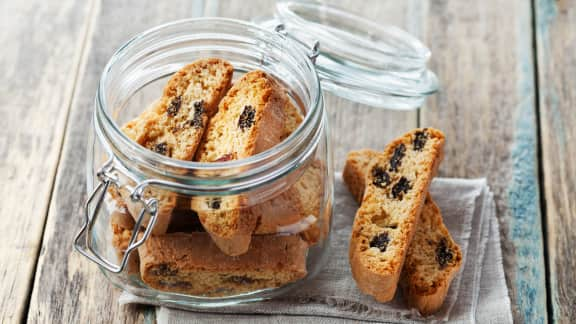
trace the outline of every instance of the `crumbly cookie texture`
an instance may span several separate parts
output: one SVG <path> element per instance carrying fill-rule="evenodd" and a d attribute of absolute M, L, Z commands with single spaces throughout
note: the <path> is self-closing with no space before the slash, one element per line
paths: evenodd
<path fill-rule="evenodd" d="M 119 262 L 120 261 L 128 247 L 134 226 L 134 221 L 131 216 L 124 211 L 120 210 L 116 210 L 111 213 L 110 220 L 112 235 L 112 244 L 116 251 Z M 127 274 L 139 274 L 139 260 L 138 251 L 134 250 L 129 257 L 126 268 Z"/>
<path fill-rule="evenodd" d="M 441 212 L 428 194 L 423 209 L 419 224 L 407 254 L 402 273 L 400 284 L 404 295 L 409 305 L 418 309 L 422 315 L 431 315 L 440 309 L 445 299 L 452 280 L 462 265 L 462 253 L 459 246 L 453 240 L 443 222 Z"/>
<path fill-rule="evenodd" d="M 196 155 L 196 161 L 211 162 L 243 159 L 264 151 L 279 143 L 284 133 L 285 122 L 284 107 L 288 99 L 284 91 L 271 76 L 262 71 L 256 70 L 247 73 L 230 89 L 220 103 L 218 111 L 210 121 L 204 139 L 201 144 Z"/>
<path fill-rule="evenodd" d="M 452 280 L 461 267 L 462 263 L 462 253 L 460 248 L 454 241 L 443 222 L 440 210 L 428 193 L 422 212 L 416 232 L 408 250 L 402 271 L 400 282 L 404 296 L 410 305 L 418 309 L 421 314 L 426 315 L 434 313 L 442 306 Z M 347 158 L 343 176 L 345 182 L 349 190 L 359 203 L 361 203 L 365 187 L 365 179 L 370 162 L 381 153 L 368 149 L 350 152 Z"/>
<path fill-rule="evenodd" d="M 215 244 L 207 233 L 174 233 L 161 236 L 150 237 L 139 249 L 141 261 L 140 269 L 143 281 L 151 287 L 160 290 L 169 291 L 201 296 L 226 296 L 268 288 L 278 287 L 302 278 L 307 274 L 306 265 L 307 245 L 298 235 L 282 236 L 254 236 L 250 248 L 244 255 L 233 257 L 224 254 Z"/>
<path fill-rule="evenodd" d="M 366 181 L 367 171 L 370 164 L 381 152 L 369 149 L 364 149 L 356 151 L 352 151 L 348 153 L 345 166 L 342 174 L 345 184 L 357 202 L 361 204 L 366 186 Z"/>
<path fill-rule="evenodd" d="M 285 123 L 283 133 L 281 136 L 281 140 L 283 140 L 293 133 L 300 125 L 302 122 L 304 117 L 301 110 L 294 104 L 289 100 L 287 100 L 283 110 L 285 117 Z"/>
<path fill-rule="evenodd" d="M 355 217 L 350 243 L 349 256 L 353 276 L 359 288 L 365 293 L 374 296 L 379 302 L 387 302 L 393 298 L 408 249 L 416 230 L 429 185 L 443 156 L 444 135 L 440 131 L 430 128 L 414 130 L 391 142 L 381 155 L 377 156 L 368 166 L 368 173 L 362 203 Z"/>
<path fill-rule="evenodd" d="M 214 58 L 198 60 L 184 67 L 175 73 L 168 82 L 160 100 L 144 111 L 141 115 L 122 126 L 123 133 L 141 145 L 157 153 L 180 160 L 192 160 L 211 116 L 215 114 L 220 101 L 230 87 L 234 68 L 226 61 Z"/>
<path fill-rule="evenodd" d="M 203 162 L 214 162 L 243 159 L 264 151 L 272 147 L 280 142 L 285 132 L 285 121 L 284 108 L 288 99 L 285 92 L 272 77 L 262 71 L 250 71 L 237 81 L 222 100 L 218 108 L 218 112 L 211 118 L 203 140 L 196 155 L 196 160 Z M 258 217 L 252 213 L 243 196 L 227 196 L 225 197 L 199 197 L 192 199 L 191 206 L 198 214 L 203 226 L 223 252 L 229 255 L 241 255 L 248 250 L 252 234 L 257 224 Z"/>

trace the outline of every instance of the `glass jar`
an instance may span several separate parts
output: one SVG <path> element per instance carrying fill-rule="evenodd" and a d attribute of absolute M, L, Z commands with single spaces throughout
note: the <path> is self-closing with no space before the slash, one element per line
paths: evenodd
<path fill-rule="evenodd" d="M 85 224 L 75 239 L 75 249 L 97 263 L 111 282 L 134 295 L 182 307 L 215 306 L 270 298 L 302 284 L 319 273 L 328 254 L 334 187 L 330 141 L 320 79 L 316 71 L 321 70 L 322 82 L 350 99 L 356 90 L 359 100 L 400 109 L 411 108 L 436 89 L 435 78 L 421 63 L 404 53 L 405 64 L 376 67 L 373 62 L 360 67 L 361 53 L 379 54 L 364 41 L 353 55 L 354 65 L 330 52 L 322 56 L 317 44 L 292 37 L 281 19 L 270 29 L 271 20 L 262 23 L 267 29 L 251 23 L 221 18 L 202 18 L 174 22 L 151 29 L 135 37 L 120 48 L 109 61 L 102 75 L 95 100 L 94 127 L 89 144 L 87 170 L 88 199 L 85 208 Z M 292 104 L 300 109 L 304 117 L 299 127 L 279 144 L 268 150 L 242 160 L 209 163 L 175 160 L 149 150 L 130 140 L 121 130 L 121 125 L 137 116 L 159 97 L 168 78 L 181 67 L 197 59 L 216 56 L 234 65 L 234 80 L 251 70 L 262 69 L 284 86 Z M 206 223 L 213 219 L 235 220 L 232 233 L 207 230 Z M 403 51 L 416 43 L 417 52 L 426 48 L 394 29 L 394 37 L 404 38 Z M 318 56 L 325 63 L 320 70 L 314 63 Z M 350 77 L 351 68 L 367 78 Z M 307 10 L 308 15 L 323 13 Z M 364 24 L 364 28 L 372 30 L 374 26 Z M 424 61 L 427 54 L 417 53 Z M 389 87 L 376 87 L 387 82 Z M 359 25 L 349 24 L 357 30 Z"/>
<path fill-rule="evenodd" d="M 86 210 L 88 223 L 80 251 L 99 263 L 107 276 L 114 284 L 138 296 L 187 305 L 203 305 L 229 303 L 271 297 L 315 275 L 320 269 L 327 250 L 333 197 L 333 174 L 326 117 L 319 81 L 313 64 L 301 47 L 291 45 L 291 40 L 278 33 L 266 31 L 248 23 L 223 19 L 194 19 L 167 24 L 141 34 L 122 47 L 111 59 L 101 78 L 95 104 L 94 124 L 95 136 L 91 138 L 88 160 L 88 189 L 96 191 Z M 161 94 L 161 87 L 173 73 L 188 63 L 202 57 L 217 57 L 229 61 L 235 68 L 234 79 L 248 71 L 258 69 L 266 72 L 284 85 L 294 106 L 302 108 L 304 118 L 300 126 L 281 143 L 266 151 L 243 160 L 207 163 L 175 160 L 149 150 L 131 141 L 121 130 L 120 126 L 140 113 Z M 240 217 L 256 219 L 256 223 L 249 235 L 221 238 L 202 231 L 197 214 L 212 212 L 223 217 L 235 212 Z M 228 201 L 241 201 L 232 209 L 227 209 Z M 226 241 L 216 244 L 210 241 L 219 239 Z"/>

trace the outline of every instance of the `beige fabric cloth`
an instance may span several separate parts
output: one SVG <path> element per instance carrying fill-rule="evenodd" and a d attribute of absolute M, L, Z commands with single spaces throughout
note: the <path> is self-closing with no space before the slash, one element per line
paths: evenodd
<path fill-rule="evenodd" d="M 354 321 L 409 323 L 449 321 L 459 323 L 512 323 L 512 314 L 503 269 L 499 234 L 493 197 L 484 179 L 435 179 L 430 190 L 433 197 L 442 211 L 445 223 L 455 240 L 461 247 L 464 254 L 464 265 L 452 284 L 443 308 L 433 316 L 423 319 L 416 311 L 407 309 L 399 292 L 392 302 L 383 305 L 358 290 L 351 276 L 347 254 L 349 237 L 355 212 L 358 207 L 341 180 L 341 174 L 336 174 L 336 186 L 332 237 L 330 242 L 331 256 L 324 270 L 315 278 L 301 288 L 279 298 L 263 302 L 216 309 L 198 309 L 194 311 L 185 311 L 165 307 L 153 301 L 134 296 L 125 292 L 120 298 L 120 303 L 142 303 L 159 305 L 157 312 L 157 323 L 191 323 L 195 322 L 216 323 L 228 321 L 236 323 L 342 323 Z"/>

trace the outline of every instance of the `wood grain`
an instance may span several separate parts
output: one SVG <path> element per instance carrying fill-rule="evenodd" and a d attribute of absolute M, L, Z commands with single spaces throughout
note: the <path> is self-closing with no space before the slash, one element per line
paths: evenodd
<path fill-rule="evenodd" d="M 447 138 L 446 155 L 440 171 L 441 175 L 457 177 L 487 177 L 495 196 L 503 243 L 503 251 L 507 281 L 513 306 L 514 317 L 517 322 L 540 323 L 547 321 L 545 274 L 539 193 L 537 147 L 537 129 L 535 101 L 534 66 L 530 1 L 485 1 L 467 2 L 452 0 L 430 1 L 427 30 L 429 43 L 433 52 L 432 66 L 441 78 L 442 92 L 434 98 L 429 110 L 422 111 L 422 125 L 437 127 L 445 131 Z"/>
<path fill-rule="evenodd" d="M 0 42 L 2 49 L 0 56 L 0 167 L 0 196 L 2 200 L 0 207 L 0 235 L 3 241 L 0 247 L 0 323 L 18 323 L 25 315 L 30 291 L 58 160 L 67 116 L 76 78 L 78 63 L 83 44 L 91 2 L 64 0 L 55 5 L 45 1 L 31 0 L 27 1 L 0 1 Z"/>
<path fill-rule="evenodd" d="M 552 317 L 555 322 L 570 323 L 576 322 L 576 276 L 573 271 L 576 267 L 576 252 L 574 248 L 576 241 L 576 148 L 574 144 L 576 140 L 576 58 L 574 54 L 576 41 L 576 3 L 572 1 L 559 1 L 537 0 L 535 4 L 536 20 L 536 33 L 538 60 L 539 105 L 542 149 L 541 153 L 543 166 L 546 209 L 550 297 L 553 311 Z"/>
<path fill-rule="evenodd" d="M 120 2 L 109 0 L 95 3 L 94 22 L 86 50 L 87 54 L 81 64 L 80 82 L 72 105 L 62 153 L 62 157 L 56 178 L 52 200 L 50 204 L 42 248 L 38 263 L 28 318 L 30 323 L 130 323 L 151 321 L 154 315 L 151 307 L 122 306 L 118 304 L 119 289 L 112 286 L 101 273 L 98 267 L 72 249 L 73 237 L 80 228 L 82 219 L 82 205 L 86 195 L 85 190 L 86 173 L 85 162 L 88 131 L 92 128 L 91 120 L 93 109 L 93 102 L 98 80 L 107 61 L 115 50 L 132 36 L 151 27 L 169 21 L 201 14 L 198 1 L 143 1 L 137 0 Z"/>

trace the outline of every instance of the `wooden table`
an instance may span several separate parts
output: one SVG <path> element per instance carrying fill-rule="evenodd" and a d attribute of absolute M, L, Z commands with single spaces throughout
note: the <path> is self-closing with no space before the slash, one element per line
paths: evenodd
<path fill-rule="evenodd" d="M 421 111 L 408 113 L 377 110 L 327 95 L 337 168 L 342 168 L 346 151 L 365 147 L 380 148 L 392 137 L 418 125 L 438 127 L 446 132 L 448 143 L 440 175 L 458 177 L 487 177 L 496 195 L 507 281 L 517 322 L 537 323 L 547 321 L 576 322 L 576 105 L 576 0 L 395 1 L 368 1 L 346 0 L 338 3 L 373 20 L 401 26 L 420 37 L 432 50 L 431 66 L 441 80 L 442 90 L 430 98 Z M 81 224 L 81 208 L 85 195 L 85 152 L 97 82 L 103 67 L 114 51 L 131 36 L 150 27 L 177 19 L 207 15 L 248 19 L 272 13 L 274 1 L 108 0 L 13 1 L 0 0 L 0 179 L 0 219 L 4 225 L 0 229 L 3 242 L 0 246 L 0 322 L 15 323 L 26 320 L 36 323 L 83 323 L 140 322 L 154 319 L 154 309 L 143 306 L 118 306 L 119 291 L 106 282 L 96 266 L 72 250 L 72 239 Z"/>

